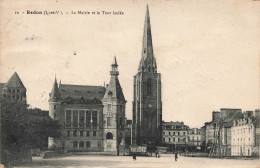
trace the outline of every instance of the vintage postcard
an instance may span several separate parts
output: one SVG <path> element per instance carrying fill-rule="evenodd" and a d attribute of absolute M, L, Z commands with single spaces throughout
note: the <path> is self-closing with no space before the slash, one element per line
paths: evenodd
<path fill-rule="evenodd" d="M 260 26 L 260 0 L 165 0 L 161 1 L 149 0 L 138 1 L 134 0 L 113 0 L 109 1 L 101 0 L 0 0 L 0 69 L 1 147 L 0 163 L 2 167 L 157 167 L 228 167 L 260 167 L 260 93 L 259 86 Z"/>

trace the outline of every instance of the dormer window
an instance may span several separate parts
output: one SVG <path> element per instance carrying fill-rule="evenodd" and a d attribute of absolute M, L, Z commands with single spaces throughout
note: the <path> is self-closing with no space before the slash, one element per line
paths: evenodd
<path fill-rule="evenodd" d="M 111 98 L 113 94 L 110 90 L 108 93 L 108 97 Z"/>
<path fill-rule="evenodd" d="M 80 103 L 84 103 L 84 98 L 82 97 L 81 96 Z"/>

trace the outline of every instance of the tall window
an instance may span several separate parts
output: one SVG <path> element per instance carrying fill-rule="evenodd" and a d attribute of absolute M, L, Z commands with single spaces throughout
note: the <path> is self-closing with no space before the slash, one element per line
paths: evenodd
<path fill-rule="evenodd" d="M 84 142 L 82 141 L 79 142 L 79 147 L 82 148 L 84 147 Z"/>
<path fill-rule="evenodd" d="M 88 130 L 86 133 L 86 136 L 90 136 L 90 134 Z"/>
<path fill-rule="evenodd" d="M 80 131 L 80 136 L 83 136 L 83 131 Z"/>
<path fill-rule="evenodd" d="M 82 110 L 80 110 L 79 113 L 79 125 L 80 127 L 84 127 L 84 126 L 85 112 Z"/>
<path fill-rule="evenodd" d="M 66 110 L 66 127 L 71 127 L 71 110 Z"/>
<path fill-rule="evenodd" d="M 147 94 L 151 94 L 152 88 L 152 79 L 150 77 L 147 81 L 146 86 L 147 84 Z"/>
<path fill-rule="evenodd" d="M 78 127 L 78 111 L 77 110 L 73 110 L 73 127 Z"/>
<path fill-rule="evenodd" d="M 107 110 L 110 111 L 111 111 L 111 106 L 113 105 L 109 104 L 108 103 Z"/>
<path fill-rule="evenodd" d="M 88 149 L 91 145 L 90 141 L 86 141 L 86 146 Z"/>
<path fill-rule="evenodd" d="M 78 144 L 78 142 L 77 141 L 73 141 L 73 147 L 76 148 L 77 148 Z"/>
<path fill-rule="evenodd" d="M 101 141 L 98 141 L 98 147 L 101 147 Z"/>
<path fill-rule="evenodd" d="M 136 85 L 137 89 L 136 87 L 137 92 L 137 95 L 139 95 L 139 80 L 137 78 Z"/>
<path fill-rule="evenodd" d="M 107 126 L 111 126 L 112 125 L 111 122 L 112 119 L 111 118 L 107 118 Z"/>
<path fill-rule="evenodd" d="M 93 126 L 97 126 L 97 111 L 93 111 L 92 114 L 92 122 Z"/>
<path fill-rule="evenodd" d="M 75 129 L 73 132 L 73 136 L 76 137 L 77 135 L 77 131 Z"/>
<path fill-rule="evenodd" d="M 93 136 L 96 136 L 96 131 L 93 131 Z"/>
<path fill-rule="evenodd" d="M 70 131 L 68 129 L 67 134 L 67 136 L 70 137 Z"/>
<path fill-rule="evenodd" d="M 86 114 L 86 126 L 89 127 L 91 126 L 91 111 L 87 111 Z"/>

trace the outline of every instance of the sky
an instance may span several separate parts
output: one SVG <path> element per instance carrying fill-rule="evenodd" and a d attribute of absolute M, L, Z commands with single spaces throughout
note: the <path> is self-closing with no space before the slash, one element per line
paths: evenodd
<path fill-rule="evenodd" d="M 141 55 L 143 30 L 146 6 L 149 5 L 154 54 L 156 59 L 158 72 L 162 74 L 162 89 L 163 121 L 182 121 L 191 127 L 201 127 L 206 122 L 211 120 L 211 113 L 222 108 L 240 108 L 244 111 L 259 109 L 259 66 L 260 44 L 260 1 L 238 0 L 196 0 L 138 1 L 132 0 L 120 1 L 115 0 L 109 1 L 99 0 L 95 1 L 67 0 L 26 0 L 22 1 L 2 0 L 0 8 L 1 29 L 0 40 L 0 82 L 5 83 L 16 70 L 27 89 L 27 100 L 30 105 L 48 111 L 48 100 L 54 80 L 55 74 L 62 84 L 93 85 L 101 86 L 108 83 L 110 78 L 110 68 L 114 55 L 116 55 L 120 73 L 119 78 L 127 103 L 126 108 L 126 115 L 128 119 L 132 119 L 133 83 L 133 76 L 136 75 Z M 55 15 L 27 14 L 27 10 L 32 11 L 60 11 Z M 121 12 L 121 15 L 105 14 L 101 11 L 112 12 Z M 91 14 L 70 14 L 73 12 L 87 11 Z M 16 10 L 20 14 L 15 14 Z"/>

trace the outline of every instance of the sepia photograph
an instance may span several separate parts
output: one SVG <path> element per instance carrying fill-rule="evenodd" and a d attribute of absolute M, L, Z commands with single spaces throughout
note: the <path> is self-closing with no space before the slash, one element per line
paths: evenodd
<path fill-rule="evenodd" d="M 103 0 L 0 0 L 0 168 L 30 168 L 34 167 L 51 168 L 151 168 L 175 168 L 260 168 L 260 28 L 260 0 L 164 0 L 160 1 L 152 0 L 113 0 L 109 1 Z"/>

